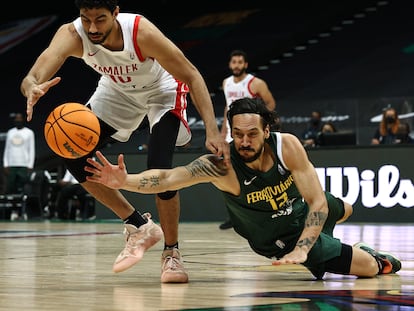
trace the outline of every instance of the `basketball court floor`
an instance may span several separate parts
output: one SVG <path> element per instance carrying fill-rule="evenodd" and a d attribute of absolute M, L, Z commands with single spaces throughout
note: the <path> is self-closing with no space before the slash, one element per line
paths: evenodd
<path fill-rule="evenodd" d="M 111 311 L 194 310 L 225 311 L 281 310 L 285 311 L 314 310 L 414 310 L 414 226 L 406 224 L 339 224 L 335 232 L 337 237 L 350 244 L 363 241 L 379 249 L 390 251 L 402 260 L 402 270 L 393 275 L 384 275 L 368 279 L 328 274 L 323 281 L 316 281 L 308 271 L 299 265 L 272 266 L 271 261 L 252 252 L 246 242 L 231 229 L 222 231 L 218 227 L 219 223 L 180 223 L 180 247 L 191 281 L 187 284 L 160 284 L 160 261 L 162 241 L 150 249 L 139 264 L 124 272 L 115 275 L 111 269 L 114 260 L 123 247 L 122 225 L 119 221 L 95 222 L 5 222 L 0 222 L 0 310 L 85 311 Z"/>

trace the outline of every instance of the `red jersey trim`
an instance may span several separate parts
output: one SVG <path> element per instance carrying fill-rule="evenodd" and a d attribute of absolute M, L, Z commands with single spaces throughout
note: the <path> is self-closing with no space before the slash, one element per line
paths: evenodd
<path fill-rule="evenodd" d="M 139 22 L 141 17 L 139 14 L 135 19 L 133 29 L 133 42 L 135 51 L 138 56 L 139 59 L 142 63 L 145 59 L 143 57 L 137 42 L 137 38 L 138 34 Z"/>
<path fill-rule="evenodd" d="M 176 80 L 177 84 L 175 104 L 175 108 L 170 111 L 177 117 L 178 117 L 187 129 L 188 132 L 191 133 L 190 127 L 186 119 L 185 114 L 187 106 L 187 94 L 189 93 L 189 89 L 188 85 L 180 81 Z"/>

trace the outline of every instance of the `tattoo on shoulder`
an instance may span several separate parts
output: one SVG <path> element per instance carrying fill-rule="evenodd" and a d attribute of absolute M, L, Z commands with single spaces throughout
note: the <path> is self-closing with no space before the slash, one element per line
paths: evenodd
<path fill-rule="evenodd" d="M 213 155 L 207 157 L 208 161 L 204 161 L 200 159 L 195 160 L 185 167 L 190 172 L 193 177 L 204 176 L 214 176 L 212 177 L 224 176 L 227 174 L 227 170 L 223 163 L 223 159 Z"/>

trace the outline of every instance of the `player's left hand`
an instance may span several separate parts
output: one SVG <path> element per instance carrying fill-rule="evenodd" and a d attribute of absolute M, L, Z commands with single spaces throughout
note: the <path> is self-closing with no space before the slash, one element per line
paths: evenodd
<path fill-rule="evenodd" d="M 272 265 L 293 264 L 299 264 L 304 263 L 307 259 L 307 252 L 299 247 L 295 247 L 295 249 L 281 258 L 272 262 Z"/>

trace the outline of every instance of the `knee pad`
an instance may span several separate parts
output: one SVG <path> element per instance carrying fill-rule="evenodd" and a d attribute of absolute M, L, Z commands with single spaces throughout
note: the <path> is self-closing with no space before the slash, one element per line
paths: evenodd
<path fill-rule="evenodd" d="M 346 244 L 342 244 L 342 248 L 340 256 L 334 258 L 326 262 L 325 267 L 326 265 L 326 271 L 328 272 L 340 274 L 345 275 L 349 275 L 350 271 L 353 253 L 352 247 L 351 246 Z"/>
<path fill-rule="evenodd" d="M 158 193 L 157 196 L 162 200 L 168 200 L 173 198 L 177 192 L 176 190 L 174 191 L 167 191 L 162 193 Z"/>

